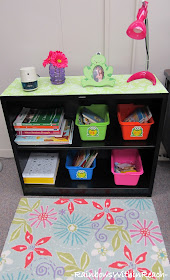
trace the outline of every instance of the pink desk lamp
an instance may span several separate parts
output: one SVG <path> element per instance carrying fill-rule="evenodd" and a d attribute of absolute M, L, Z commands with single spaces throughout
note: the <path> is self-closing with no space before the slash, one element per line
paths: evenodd
<path fill-rule="evenodd" d="M 145 38 L 146 51 L 147 57 L 147 71 L 144 71 L 138 72 L 132 75 L 127 81 L 128 82 L 130 82 L 134 80 L 144 78 L 149 80 L 154 84 L 152 85 L 156 85 L 156 79 L 154 75 L 150 72 L 148 71 L 149 65 L 149 42 L 148 23 L 147 12 L 148 3 L 147 1 L 143 1 L 142 6 L 138 11 L 137 18 L 137 20 L 132 23 L 129 27 L 126 32 L 129 37 L 133 39 L 140 40 Z M 144 22 L 145 19 L 145 24 Z"/>

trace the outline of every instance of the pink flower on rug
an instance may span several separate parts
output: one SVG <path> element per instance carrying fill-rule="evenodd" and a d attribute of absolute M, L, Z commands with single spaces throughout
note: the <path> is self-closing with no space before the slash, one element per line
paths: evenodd
<path fill-rule="evenodd" d="M 134 271 L 136 270 L 143 275 L 152 277 L 152 279 L 156 279 L 152 274 L 152 272 L 146 268 L 142 268 L 138 267 L 138 265 L 145 262 L 146 260 L 147 251 L 139 255 L 135 260 L 135 262 L 133 262 L 132 255 L 132 253 L 129 248 L 125 245 L 124 248 L 124 255 L 130 262 L 126 263 L 128 262 L 121 261 L 117 261 L 109 265 L 109 267 L 117 269 L 122 269 L 126 267 L 130 268 L 129 269 L 126 273 L 127 280 L 135 280 L 135 273 Z"/>
<path fill-rule="evenodd" d="M 18 245 L 11 248 L 12 249 L 16 251 L 21 252 L 26 250 L 30 251 L 27 255 L 25 259 L 25 268 L 33 261 L 34 255 L 34 251 L 39 255 L 48 256 L 52 256 L 52 254 L 46 249 L 39 247 L 41 248 L 36 248 L 36 247 L 48 242 L 51 238 L 52 237 L 44 237 L 40 239 L 34 244 L 33 243 L 33 235 L 31 234 L 27 231 L 25 235 L 25 239 L 28 244 L 29 244 L 28 246 L 24 245 Z"/>
<path fill-rule="evenodd" d="M 101 219 L 106 213 L 106 217 L 107 221 L 111 224 L 114 224 L 114 219 L 111 213 L 110 212 L 118 213 L 124 211 L 124 209 L 116 207 L 114 208 L 110 208 L 111 202 L 111 200 L 110 199 L 106 199 L 105 202 L 105 208 L 104 208 L 98 203 L 93 201 L 93 203 L 92 201 L 94 207 L 100 210 L 104 210 L 96 215 L 95 216 L 92 220 L 93 222 L 93 220 L 97 220 Z"/>
<path fill-rule="evenodd" d="M 74 211 L 74 206 L 73 202 L 77 204 L 88 204 L 88 202 L 84 199 L 67 199 L 64 198 L 60 199 L 55 202 L 54 203 L 58 205 L 60 205 L 64 204 L 69 203 L 68 206 L 68 210 L 70 214 L 71 215 Z"/>
<path fill-rule="evenodd" d="M 149 240 L 152 245 L 155 246 L 155 242 L 152 240 L 155 240 L 161 243 L 163 242 L 163 239 L 158 238 L 157 236 L 161 236 L 163 235 L 159 232 L 154 230 L 160 229 L 159 228 L 159 226 L 157 226 L 151 227 L 154 222 L 152 221 L 150 221 L 147 227 L 147 222 L 144 218 L 143 225 L 141 223 L 138 219 L 137 221 L 138 225 L 133 224 L 133 226 L 137 229 L 133 229 L 129 231 L 132 233 L 135 233 L 131 235 L 131 238 L 138 236 L 140 236 L 140 238 L 135 242 L 139 243 L 144 237 L 144 245 L 147 246 L 147 240 Z"/>
<path fill-rule="evenodd" d="M 34 221 L 33 222 L 31 225 L 32 228 L 37 222 L 36 229 L 41 224 L 39 223 L 43 223 L 44 228 L 46 227 L 46 223 L 49 223 L 47 224 L 52 225 L 52 222 L 49 220 L 57 220 L 57 218 L 52 216 L 57 215 L 57 212 L 53 212 L 54 210 L 54 208 L 48 211 L 48 206 L 46 206 L 46 210 L 45 211 L 42 205 L 41 208 L 41 212 L 40 212 L 36 209 L 33 210 L 37 213 L 30 213 L 30 216 L 34 216 L 28 220 L 30 221 Z"/>

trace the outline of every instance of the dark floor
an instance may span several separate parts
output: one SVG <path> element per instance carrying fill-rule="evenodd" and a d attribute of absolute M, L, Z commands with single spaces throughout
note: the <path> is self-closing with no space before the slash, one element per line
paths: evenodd
<path fill-rule="evenodd" d="M 3 169 L 0 173 L 0 252 L 2 251 L 7 235 L 9 228 L 13 218 L 20 199 L 23 195 L 20 183 L 15 164 L 14 159 L 4 159 L 0 161 L 2 161 L 3 165 Z M 152 198 L 156 211 L 167 251 L 170 259 L 170 162 L 158 162 L 158 165 L 156 173 L 154 186 Z"/>

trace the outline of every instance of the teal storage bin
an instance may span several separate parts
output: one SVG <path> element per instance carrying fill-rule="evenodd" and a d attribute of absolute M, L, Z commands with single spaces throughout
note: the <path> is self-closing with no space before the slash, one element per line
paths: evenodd
<path fill-rule="evenodd" d="M 76 115 L 76 119 L 75 124 L 78 126 L 81 139 L 81 140 L 86 141 L 101 141 L 105 139 L 107 127 L 110 123 L 108 108 L 108 106 L 104 104 L 93 104 L 89 106 L 81 106 L 78 111 Z M 105 122 L 99 123 L 92 123 L 88 125 L 80 124 L 79 123 L 79 114 L 81 111 L 83 107 L 86 107 L 87 108 L 98 115 L 105 120 Z"/>
<path fill-rule="evenodd" d="M 65 166 L 68 170 L 71 178 L 73 180 L 90 180 L 92 179 L 93 171 L 96 166 L 96 158 L 94 161 L 91 167 L 89 168 L 85 168 L 72 166 L 73 158 L 75 154 L 74 152 L 69 152 L 66 158 L 66 162 Z"/>

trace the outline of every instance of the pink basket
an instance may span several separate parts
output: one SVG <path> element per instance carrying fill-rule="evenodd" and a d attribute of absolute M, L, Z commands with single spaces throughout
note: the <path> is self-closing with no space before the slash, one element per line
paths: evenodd
<path fill-rule="evenodd" d="M 145 172 L 143 170 L 141 158 L 137 149 L 120 149 L 122 150 L 117 149 L 116 150 L 112 150 L 111 161 L 111 171 L 114 175 L 114 180 L 116 185 L 128 185 L 133 186 L 137 185 L 140 175 L 141 175 Z M 116 173 L 114 170 L 114 168 L 115 162 L 122 163 L 131 163 L 135 164 L 137 172 L 120 173 Z"/>

